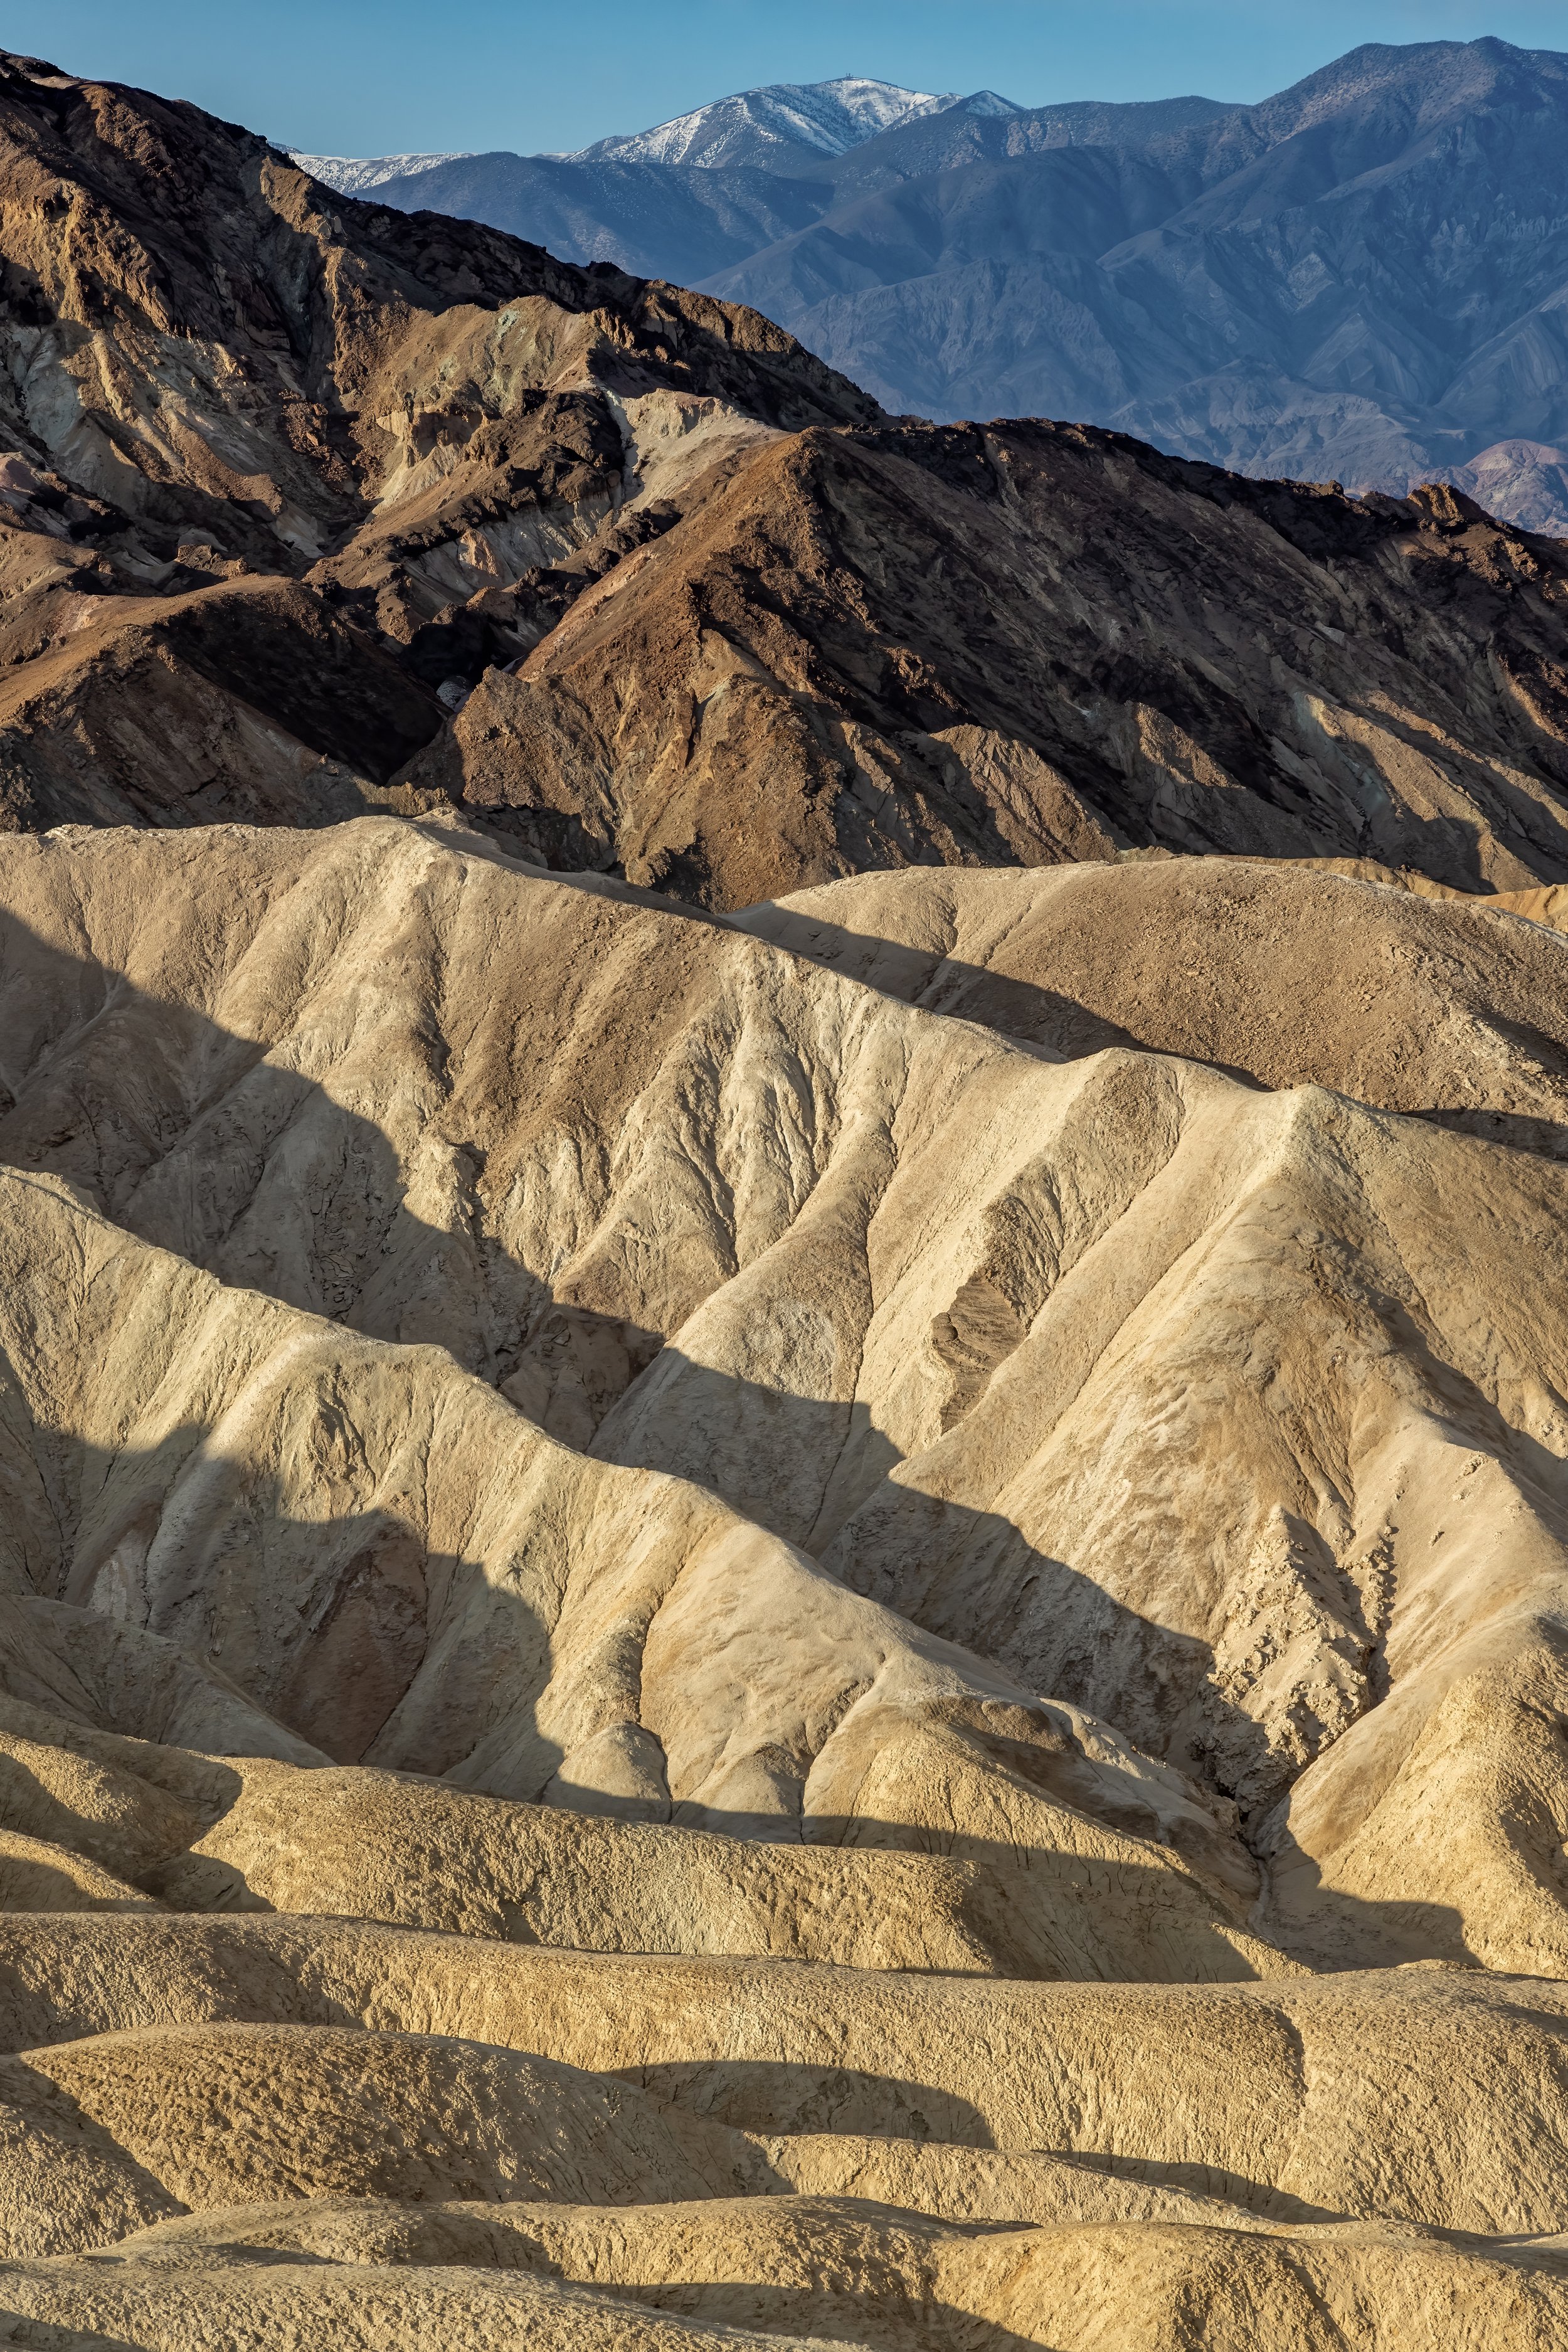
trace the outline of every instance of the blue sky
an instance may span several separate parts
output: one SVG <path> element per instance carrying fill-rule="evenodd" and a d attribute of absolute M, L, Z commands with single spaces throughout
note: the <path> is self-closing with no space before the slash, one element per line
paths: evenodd
<path fill-rule="evenodd" d="M 859 72 L 931 89 L 994 87 L 1026 104 L 1083 98 L 1135 99 L 1198 91 L 1234 101 L 1261 98 L 1362 42 L 1497 37 L 1522 46 L 1568 49 L 1568 0 L 1523 0 L 1492 6 L 1445 0 L 1386 0 L 1386 5 L 1189 5 L 1174 0 L 0 0 L 0 39 L 8 47 L 47 57 L 68 69 L 137 82 L 248 124 L 282 144 L 349 154 L 453 148 L 568 149 L 614 131 L 634 131 L 739 87 Z"/>

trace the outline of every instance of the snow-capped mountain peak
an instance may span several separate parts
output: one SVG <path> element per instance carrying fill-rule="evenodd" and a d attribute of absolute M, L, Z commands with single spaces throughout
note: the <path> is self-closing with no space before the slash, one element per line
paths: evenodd
<path fill-rule="evenodd" d="M 844 77 L 813 85 L 773 85 L 729 96 L 638 133 L 605 138 L 573 154 L 571 161 L 637 161 L 710 168 L 751 165 L 771 170 L 818 155 L 836 156 L 904 121 L 936 113 L 957 102 L 958 93 L 927 94 L 863 77 Z"/>
<path fill-rule="evenodd" d="M 360 195 L 394 178 L 461 160 L 473 151 L 459 151 L 390 155 L 369 159 L 316 155 L 289 150 L 291 161 L 320 182 L 345 194 Z"/>
<path fill-rule="evenodd" d="M 776 84 L 733 94 L 638 133 L 609 136 L 571 153 L 552 153 L 538 160 L 554 163 L 634 163 L 704 168 L 747 167 L 780 172 L 819 157 L 836 157 L 899 125 L 952 110 L 980 117 L 1003 117 L 1022 111 L 1014 102 L 989 89 L 968 96 L 919 92 L 870 78 L 848 76 L 811 85 Z M 386 183 L 469 158 L 473 150 L 353 158 L 291 151 L 291 160 L 328 186 L 346 194 L 363 195 Z"/>
<path fill-rule="evenodd" d="M 988 89 L 972 94 L 959 102 L 963 113 L 981 118 L 998 119 L 1020 113 L 1025 110 L 1019 104 Z"/>

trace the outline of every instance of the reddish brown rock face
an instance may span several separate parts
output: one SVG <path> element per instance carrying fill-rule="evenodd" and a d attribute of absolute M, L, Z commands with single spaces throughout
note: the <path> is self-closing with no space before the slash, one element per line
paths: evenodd
<path fill-rule="evenodd" d="M 625 404 L 652 392 L 737 412 L 769 431 L 876 416 L 876 406 L 760 318 L 605 269 L 582 272 L 487 229 L 401 215 L 331 195 L 255 136 L 184 107 L 12 59 L 0 76 L 0 253 L 8 297 L 0 533 L 0 818 L 23 828 L 61 822 L 321 821 L 385 787 L 489 662 L 515 659 L 565 602 L 552 572 L 607 531 L 605 562 L 651 528 L 636 518 L 614 537 L 629 476 Z"/>
<path fill-rule="evenodd" d="M 1107 434 L 1035 422 L 939 428 L 896 421 L 756 314 L 603 268 L 581 271 L 485 226 L 358 203 L 320 187 L 255 136 L 183 107 L 13 59 L 0 80 L 0 226 L 9 366 L 0 401 L 0 824 L 321 822 L 376 806 L 411 814 L 449 802 L 533 861 L 600 870 L 723 909 L 867 868 L 1102 860 L 1122 846 L 1368 857 L 1473 890 L 1568 878 L 1568 572 L 1558 543 L 1500 529 L 1451 491 L 1358 502 L 1331 489 L 1250 483 Z"/>
<path fill-rule="evenodd" d="M 1027 421 L 987 426 L 873 425 L 777 437 L 714 472 L 695 510 L 583 596 L 511 677 L 493 674 L 408 772 L 447 787 L 543 863 L 599 865 L 672 894 L 733 908 L 813 880 L 903 865 L 1050 865 L 1142 845 L 1264 856 L 1363 855 L 1474 890 L 1556 877 L 1568 856 L 1568 560 L 1557 544 L 1505 532 L 1451 493 L 1361 502 L 1331 490 L 1247 483 L 1100 432 Z"/>

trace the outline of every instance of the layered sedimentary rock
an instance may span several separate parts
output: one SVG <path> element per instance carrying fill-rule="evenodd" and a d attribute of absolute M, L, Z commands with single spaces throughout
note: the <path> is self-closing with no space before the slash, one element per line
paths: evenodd
<path fill-rule="evenodd" d="M 1520 914 L 1312 866 L 1136 858 L 1033 875 L 871 877 L 723 919 L 614 883 L 525 867 L 465 827 L 377 816 L 330 830 L 59 831 L 0 857 L 0 1283 L 5 1591 L 0 1605 L 0 1946 L 6 1997 L 5 2307 L 23 2321 L 153 2347 L 287 2326 L 302 2345 L 410 2341 L 716 2342 L 715 2327 L 903 2346 L 1167 2341 L 1198 2305 L 1236 2351 L 1358 2326 L 1372 2343 L 1550 2343 L 1563 2326 L 1559 2130 L 1563 1557 L 1560 936 Z"/>
<path fill-rule="evenodd" d="M 1565 1790 L 1552 1739 L 1563 1600 L 1559 939 L 1537 924 L 1314 869 L 1154 861 L 1053 876 L 876 883 L 908 909 L 824 925 L 820 898 L 728 924 L 511 866 L 475 837 L 383 818 L 325 834 L 62 836 L 10 852 L 5 1152 L 12 1179 L 16 1555 L 37 1589 L 206 1654 L 291 1731 L 343 1760 L 441 1773 L 513 1800 L 583 1793 L 658 1817 L 860 1842 L 1035 1849 L 1062 1805 L 1094 1815 L 1102 1855 L 1129 1830 L 1251 1897 L 1228 1807 L 1270 1874 L 1263 1931 L 1307 1959 L 1441 1955 L 1554 1971 L 1566 1955 L 1552 1853 Z M 991 989 L 989 1028 L 868 988 L 858 968 L 923 994 Z M 1377 1027 L 1352 1017 L 1352 932 L 1372 968 L 1403 974 Z M 1199 973 L 1188 1000 L 1116 949 L 1155 935 Z M 1286 921 L 1304 952 L 1274 1000 L 1251 979 Z M 1079 1004 L 1080 1025 L 1016 1043 L 1026 1013 Z"/>
<path fill-rule="evenodd" d="M 1201 2308 L 1209 2342 L 1331 2344 L 1344 2325 L 1371 2345 L 1552 2343 L 1565 2317 L 1558 2168 L 1562 2021 L 1557 1989 L 1424 1973 L 1284 1989 L 1011 1988 L 812 1968 L 511 1952 L 339 1922 L 10 1921 L 0 1927 L 8 1979 L 0 2119 L 26 2134 L 33 2165 L 8 2175 L 5 2301 L 16 2315 L 153 2347 L 223 2342 L 223 2328 L 288 2326 L 300 2344 L 411 2342 L 434 2325 L 462 2345 L 503 2342 L 507 2324 L 550 2344 L 700 2342 L 715 2324 L 793 2339 L 982 2347 L 1173 2343 Z M 1427 2224 L 1407 2219 L 1415 2179 Z"/>
<path fill-rule="evenodd" d="M 577 270 L 500 231 L 337 194 L 255 137 L 186 108 L 14 58 L 0 78 L 0 253 L 11 292 L 0 436 L 0 810 L 8 824 L 326 822 L 374 806 L 416 812 L 454 801 L 513 850 L 560 869 L 592 868 L 727 909 L 874 866 L 1055 864 L 1152 842 L 1184 851 L 1366 857 L 1469 889 L 1508 890 L 1568 879 L 1562 543 L 1500 527 L 1452 490 L 1358 501 L 1334 488 L 1257 484 L 1081 427 L 899 423 L 756 313 L 601 267 Z"/>
<path fill-rule="evenodd" d="M 1539 2346 L 1564 2339 L 1568 1536 L 1561 556 L 1436 497 L 1378 505 L 1243 485 L 1106 437 L 1043 425 L 942 434 L 890 424 L 758 320 L 442 223 L 333 200 L 259 142 L 184 110 L 14 62 L 0 173 L 11 372 L 0 921 L 0 2338 L 176 2347 L 285 2336 L 301 2347 L 865 2343 L 898 2347 Z"/>

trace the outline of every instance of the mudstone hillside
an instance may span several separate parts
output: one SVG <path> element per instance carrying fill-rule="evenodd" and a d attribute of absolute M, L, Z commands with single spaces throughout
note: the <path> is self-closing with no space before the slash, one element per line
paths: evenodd
<path fill-rule="evenodd" d="M 1396 499 L 1246 479 L 1074 425 L 897 420 L 755 313 L 448 219 L 336 194 L 234 125 L 13 57 L 0 84 L 0 2341 L 212 2347 L 863 2346 L 892 2352 L 1357 2352 L 1568 2345 L 1568 552 L 1436 488 Z"/>

